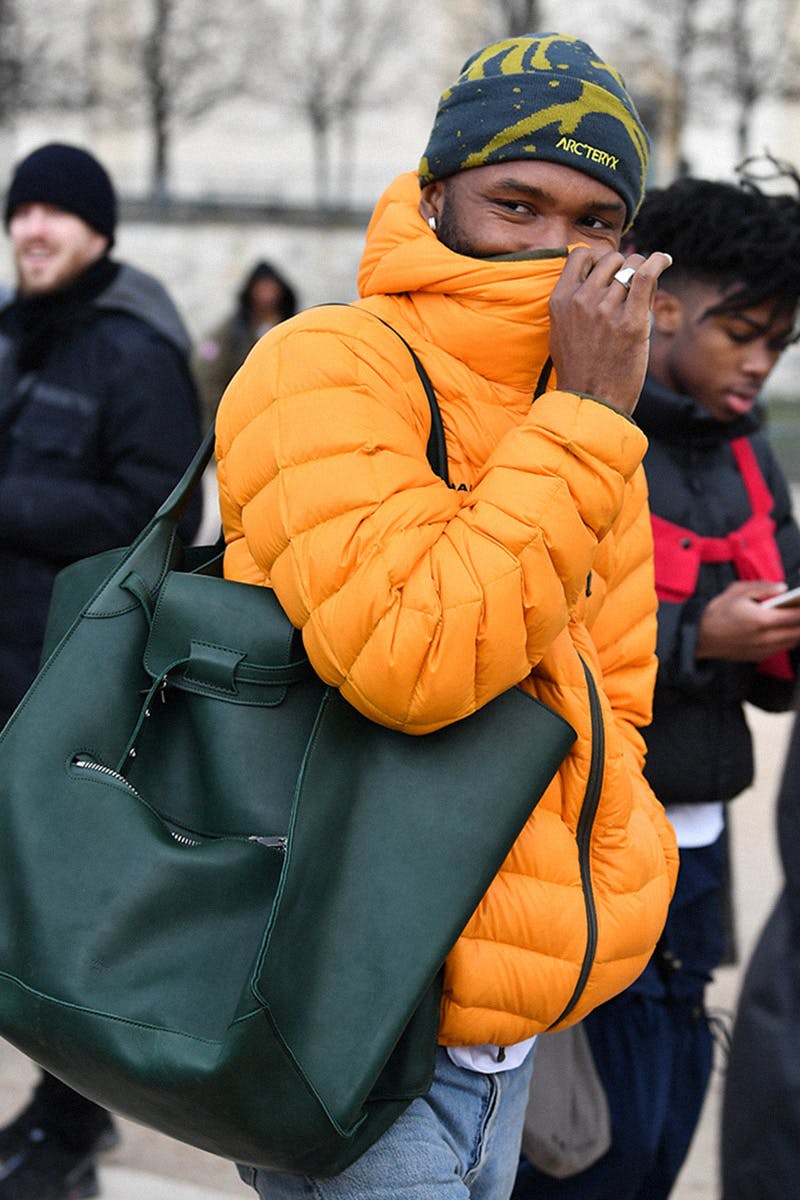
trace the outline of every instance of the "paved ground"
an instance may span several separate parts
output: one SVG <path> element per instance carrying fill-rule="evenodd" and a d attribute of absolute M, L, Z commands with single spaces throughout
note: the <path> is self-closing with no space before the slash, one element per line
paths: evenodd
<path fill-rule="evenodd" d="M 756 734 L 758 785 L 739 799 L 733 807 L 733 831 L 734 871 L 741 957 L 745 961 L 776 893 L 779 878 L 774 839 L 774 802 L 791 716 L 751 713 Z M 233 1165 L 124 1121 L 122 1144 L 104 1159 L 100 1169 L 103 1200 L 210 1200 L 230 1196 L 246 1197 L 253 1194 L 240 1183 Z M 717 1126 L 721 1073 L 716 1074 L 692 1149 L 673 1195 L 673 1200 L 717 1200 Z M 0 1041 L 0 1123 L 24 1101 L 34 1075 L 28 1061 Z M 742 968 L 732 967 L 721 970 L 711 992 L 711 1005 L 727 1010 L 734 1009 Z"/>

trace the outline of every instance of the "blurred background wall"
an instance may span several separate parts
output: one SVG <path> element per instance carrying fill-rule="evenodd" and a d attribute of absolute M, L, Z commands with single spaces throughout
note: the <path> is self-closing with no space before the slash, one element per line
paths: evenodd
<path fill-rule="evenodd" d="M 211 6 L 204 0 L 0 0 L 0 160 L 5 178 L 16 160 L 43 140 L 70 140 L 91 148 L 110 168 L 123 201 L 118 253 L 166 280 L 197 338 L 228 309 L 241 280 L 256 258 L 271 259 L 292 278 L 303 305 L 353 297 L 363 230 L 376 197 L 395 174 L 415 167 L 427 138 L 436 100 L 468 54 L 489 39 L 526 31 L 561 30 L 583 38 L 621 70 L 652 135 L 652 182 L 664 183 L 683 171 L 728 179 L 742 159 L 767 153 L 800 164 L 800 0 L 606 0 L 572 0 L 568 10 L 551 0 L 218 0 Z M 772 385 L 782 395 L 800 393 L 798 357 L 791 351 Z M 7 245 L 0 252 L 0 283 L 12 281 Z"/>

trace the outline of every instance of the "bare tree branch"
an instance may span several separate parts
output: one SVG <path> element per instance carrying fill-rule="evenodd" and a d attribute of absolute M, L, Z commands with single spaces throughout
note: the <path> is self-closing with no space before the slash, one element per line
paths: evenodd
<path fill-rule="evenodd" d="M 243 0 L 218 0 L 212 7 L 199 0 L 149 0 L 146 26 L 135 30 L 126 38 L 120 39 L 118 50 L 123 62 L 138 64 L 138 70 L 127 76 L 120 72 L 120 83 L 115 94 L 103 98 L 120 112 L 141 107 L 151 135 L 151 192 L 156 199 L 164 199 L 169 193 L 170 165 L 172 142 L 178 129 L 192 123 L 237 92 L 246 74 L 249 18 L 252 5 Z"/>
<path fill-rule="evenodd" d="M 659 0 L 649 0 L 646 9 L 638 8 L 636 18 L 628 19 L 626 10 L 621 18 L 622 30 L 620 41 L 619 62 L 628 83 L 633 85 L 634 98 L 649 131 L 660 143 L 663 156 L 676 174 L 686 173 L 689 169 L 685 140 L 692 98 L 700 87 L 708 69 L 702 58 L 707 48 L 718 46 L 718 33 L 701 25 L 697 0 L 675 0 L 667 6 Z"/>
<path fill-rule="evenodd" d="M 355 151 L 355 117 L 364 107 L 379 108 L 397 98 L 415 65 L 397 52 L 408 24 L 407 4 L 402 11 L 396 0 L 302 0 L 289 18 L 282 3 L 268 4 L 267 20 L 271 18 L 275 39 L 270 57 L 270 80 L 265 82 L 265 93 L 279 96 L 304 116 L 311 131 L 315 196 L 320 204 L 329 204 L 332 198 L 333 141 L 338 136 L 341 163 L 339 190 L 346 188 L 352 175 L 352 164 Z M 394 70 L 386 69 L 394 56 Z"/>
<path fill-rule="evenodd" d="M 728 70 L 724 77 L 725 90 L 736 106 L 736 139 L 738 160 L 743 160 L 752 150 L 752 126 L 758 103 L 769 97 L 789 98 L 798 93 L 797 79 L 798 69 L 797 52 L 787 37 L 792 16 L 797 14 L 797 4 L 792 0 L 770 0 L 766 3 L 759 3 L 755 0 L 730 0 L 730 18 L 728 24 Z"/>

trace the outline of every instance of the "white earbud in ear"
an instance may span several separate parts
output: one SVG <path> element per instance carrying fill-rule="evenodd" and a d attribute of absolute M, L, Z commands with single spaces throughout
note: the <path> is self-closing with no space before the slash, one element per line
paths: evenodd
<path fill-rule="evenodd" d="M 434 215 L 430 215 L 427 220 L 428 224 L 432 231 L 436 232 L 436 218 Z"/>

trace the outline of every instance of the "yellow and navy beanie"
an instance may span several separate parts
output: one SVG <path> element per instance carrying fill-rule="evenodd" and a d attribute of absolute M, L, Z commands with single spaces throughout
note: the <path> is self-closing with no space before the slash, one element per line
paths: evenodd
<path fill-rule="evenodd" d="M 620 75 L 584 42 L 565 34 L 549 33 L 526 35 L 492 43 L 468 59 L 455 83 L 441 95 L 432 132 L 418 171 L 421 186 L 473 167 L 532 158 L 574 167 L 608 185 L 625 200 L 629 225 L 643 198 L 649 155 L 648 137 Z"/>

